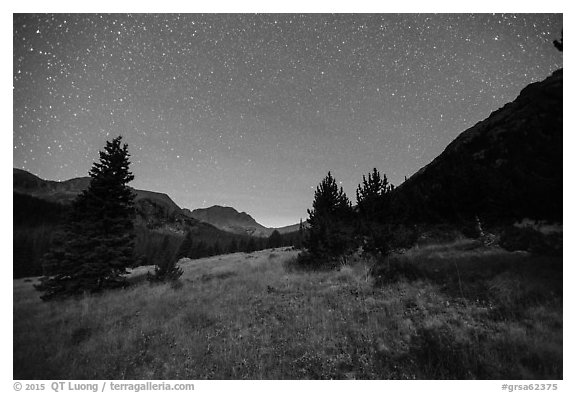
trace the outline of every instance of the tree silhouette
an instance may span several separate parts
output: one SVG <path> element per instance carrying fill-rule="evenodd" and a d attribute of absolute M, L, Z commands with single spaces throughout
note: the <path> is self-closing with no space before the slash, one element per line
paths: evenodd
<path fill-rule="evenodd" d="M 349 200 L 341 187 L 339 188 L 335 180 L 329 171 L 328 174 L 322 181 L 315 191 L 312 209 L 308 209 L 309 218 L 308 221 L 309 225 L 308 234 L 305 245 L 315 263 L 321 264 L 327 262 L 344 253 L 348 248 L 352 239 L 350 221 L 353 216 L 353 211 Z"/>
<path fill-rule="evenodd" d="M 62 244 L 46 257 L 54 276 L 46 280 L 37 288 L 45 292 L 42 298 L 46 300 L 81 293 L 85 291 L 94 292 L 107 288 L 127 285 L 124 276 L 127 267 L 133 264 L 134 234 L 133 220 L 135 213 L 133 200 L 134 195 L 127 184 L 135 178 L 129 170 L 129 160 L 128 145 L 121 145 L 122 137 L 120 136 L 106 143 L 104 150 L 100 152 L 99 162 L 94 163 L 90 172 L 91 182 L 87 189 L 78 195 L 73 203 L 71 212 L 65 225 Z"/>
<path fill-rule="evenodd" d="M 358 187 L 356 193 L 359 216 L 359 221 L 358 230 L 360 235 L 364 236 L 364 250 L 370 252 L 388 253 L 390 238 L 390 226 L 387 221 L 390 216 L 390 193 L 393 189 L 393 186 L 389 184 L 386 175 L 381 175 L 375 167 L 372 172 L 368 174 L 368 179 L 363 175 L 363 182 Z"/>
<path fill-rule="evenodd" d="M 268 238 L 267 241 L 267 247 L 270 248 L 277 248 L 282 246 L 283 239 L 281 234 L 277 231 L 279 230 L 274 230 Z"/>
<path fill-rule="evenodd" d="M 386 175 L 381 175 L 375 167 L 372 173 L 368 173 L 368 180 L 364 175 L 362 184 L 359 185 L 356 192 L 357 203 L 359 211 L 363 219 L 368 220 L 374 220 L 377 218 L 382 218 L 386 214 L 385 210 L 387 210 L 388 195 L 392 188 L 392 187 L 388 182 Z"/>
<path fill-rule="evenodd" d="M 245 248 L 243 251 L 247 253 L 251 253 L 257 250 L 257 246 L 254 238 L 252 237 L 251 236 L 245 246 Z"/>
<path fill-rule="evenodd" d="M 222 250 L 220 244 L 218 240 L 217 239 L 212 248 L 212 251 L 213 255 L 218 255 L 222 254 Z"/>
<path fill-rule="evenodd" d="M 193 240 L 191 231 L 187 231 L 185 237 L 180 246 L 176 255 L 176 260 L 180 260 L 182 258 L 189 258 L 191 254 L 193 245 Z"/>
<path fill-rule="evenodd" d="M 238 252 L 238 243 L 236 239 L 232 239 L 228 247 L 228 252 L 230 253 L 234 253 Z"/>
<path fill-rule="evenodd" d="M 148 272 L 147 277 L 148 281 L 155 282 L 161 282 L 169 280 L 172 281 L 176 280 L 181 276 L 183 272 L 181 268 L 177 266 L 178 259 L 172 248 L 171 249 L 170 235 L 165 235 L 161 247 L 160 256 L 157 260 L 154 269 L 154 273 Z"/>

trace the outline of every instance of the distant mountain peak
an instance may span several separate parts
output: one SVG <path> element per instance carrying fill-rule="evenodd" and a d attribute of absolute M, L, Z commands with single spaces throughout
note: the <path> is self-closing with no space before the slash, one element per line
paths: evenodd
<path fill-rule="evenodd" d="M 207 208 L 201 208 L 193 210 L 190 214 L 195 219 L 209 223 L 220 229 L 239 234 L 246 234 L 254 236 L 268 236 L 269 229 L 260 224 L 252 217 L 248 214 L 244 212 L 238 212 L 234 207 L 215 205 Z"/>
<path fill-rule="evenodd" d="M 286 233 L 298 231 L 299 224 L 278 228 L 268 228 L 257 222 L 252 216 L 245 212 L 239 212 L 234 207 L 215 205 L 207 208 L 202 208 L 196 209 L 189 213 L 191 217 L 196 219 L 213 225 L 222 230 L 234 233 L 253 236 L 266 237 L 270 235 L 275 229 L 280 233 Z"/>

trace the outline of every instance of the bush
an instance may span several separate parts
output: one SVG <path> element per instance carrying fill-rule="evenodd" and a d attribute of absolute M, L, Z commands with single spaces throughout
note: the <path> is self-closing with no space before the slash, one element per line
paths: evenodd
<path fill-rule="evenodd" d="M 149 271 L 147 274 L 147 280 L 151 282 L 177 281 L 182 274 L 183 274 L 183 270 L 177 265 L 176 259 L 168 259 L 155 266 L 153 275 Z"/>

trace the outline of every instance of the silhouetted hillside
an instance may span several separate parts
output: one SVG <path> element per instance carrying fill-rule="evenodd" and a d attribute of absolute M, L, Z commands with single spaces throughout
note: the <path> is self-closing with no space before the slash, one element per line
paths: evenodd
<path fill-rule="evenodd" d="M 491 223 L 520 220 L 524 217 L 557 221 L 562 221 L 562 163 L 563 127 L 562 110 L 563 70 L 558 70 L 546 80 L 528 85 L 514 101 L 494 112 L 485 120 L 468 129 L 450 143 L 443 153 L 397 188 L 392 195 L 393 213 L 397 220 L 417 222 L 459 222 L 471 220 L 477 215 L 482 221 Z"/>
<path fill-rule="evenodd" d="M 191 211 L 188 210 L 190 216 L 196 219 L 210 224 L 222 230 L 233 233 L 261 237 L 268 237 L 275 230 L 282 234 L 299 231 L 299 224 L 278 228 L 268 228 L 258 223 L 255 219 L 245 212 L 239 212 L 232 207 L 227 207 L 216 205 L 208 208 L 202 208 Z"/>
<path fill-rule="evenodd" d="M 48 250 L 65 217 L 71 203 L 78 194 L 89 186 L 90 177 L 76 178 L 61 182 L 44 180 L 23 170 L 14 168 L 13 172 L 14 218 L 13 239 L 14 255 L 13 261 L 15 278 L 42 274 L 41 258 Z M 186 232 L 190 232 L 193 237 L 198 256 L 203 257 L 225 252 L 232 248 L 243 251 L 248 248 L 250 237 L 245 234 L 236 234 L 221 230 L 210 224 L 192 218 L 187 210 L 181 208 L 166 194 L 143 190 L 132 189 L 135 193 L 136 223 L 135 254 L 140 264 L 155 264 L 158 260 L 175 257 Z M 255 249 L 262 249 L 266 244 L 265 239 L 252 242 Z"/>
<path fill-rule="evenodd" d="M 196 209 L 190 212 L 190 216 L 198 220 L 209 223 L 222 230 L 234 233 L 257 236 L 261 237 L 270 235 L 268 229 L 254 220 L 250 215 L 244 212 L 238 212 L 235 208 L 216 205 L 208 208 Z"/>

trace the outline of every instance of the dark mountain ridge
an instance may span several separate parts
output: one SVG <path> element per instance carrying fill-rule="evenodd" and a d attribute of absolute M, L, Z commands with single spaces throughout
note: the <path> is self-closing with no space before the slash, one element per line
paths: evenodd
<path fill-rule="evenodd" d="M 544 81 L 533 83 L 524 88 L 515 100 L 494 112 L 487 118 L 462 133 L 436 158 L 393 191 L 391 213 L 396 220 L 418 222 L 458 222 L 474 220 L 478 216 L 483 222 L 494 223 L 511 222 L 527 218 L 562 222 L 563 130 L 563 70 L 559 69 Z"/>
<path fill-rule="evenodd" d="M 180 208 L 167 194 L 152 191 L 142 190 L 132 188 L 136 196 L 135 203 L 139 220 L 149 226 L 160 226 L 168 221 L 184 221 L 191 227 L 208 225 L 223 231 L 246 236 L 267 237 L 276 229 L 282 234 L 297 231 L 299 224 L 278 228 L 268 228 L 260 224 L 246 212 L 238 212 L 235 208 L 216 205 L 208 208 L 191 210 Z M 28 195 L 44 200 L 61 204 L 70 204 L 79 193 L 86 189 L 90 183 L 90 177 L 75 178 L 60 182 L 42 179 L 22 169 L 13 168 L 13 192 Z"/>
<path fill-rule="evenodd" d="M 14 168 L 13 173 L 13 215 L 14 277 L 20 277 L 42 274 L 41 261 L 42 255 L 49 249 L 54 238 L 70 209 L 72 202 L 77 195 L 89 186 L 90 177 L 76 178 L 61 182 L 44 180 L 23 170 Z M 136 217 L 135 222 L 135 253 L 141 264 L 153 264 L 160 260 L 172 257 L 178 248 L 186 232 L 191 232 L 196 244 L 204 244 L 203 252 L 209 253 L 211 247 L 221 249 L 233 242 L 240 244 L 249 242 L 249 237 L 223 231 L 208 223 L 197 220 L 191 217 L 166 194 L 143 190 L 133 189 L 135 196 Z"/>
<path fill-rule="evenodd" d="M 282 234 L 299 231 L 299 224 L 292 225 L 278 228 L 269 228 L 262 225 L 258 222 L 246 212 L 239 212 L 232 207 L 215 205 L 210 207 L 197 209 L 192 211 L 188 211 L 190 216 L 196 219 L 210 224 L 222 230 L 234 233 L 260 237 L 267 237 L 275 230 Z"/>
<path fill-rule="evenodd" d="M 13 168 L 13 191 L 19 193 L 32 196 L 49 201 L 64 204 L 71 204 L 78 194 L 87 189 L 91 181 L 91 177 L 85 177 L 75 178 L 64 181 L 54 181 L 42 179 L 28 172 L 21 169 Z M 181 210 L 176 203 L 173 202 L 169 196 L 163 193 L 136 189 L 132 188 L 136 196 L 134 202 L 144 208 L 147 204 L 151 204 L 161 208 L 162 214 L 167 216 L 177 213 Z"/>

